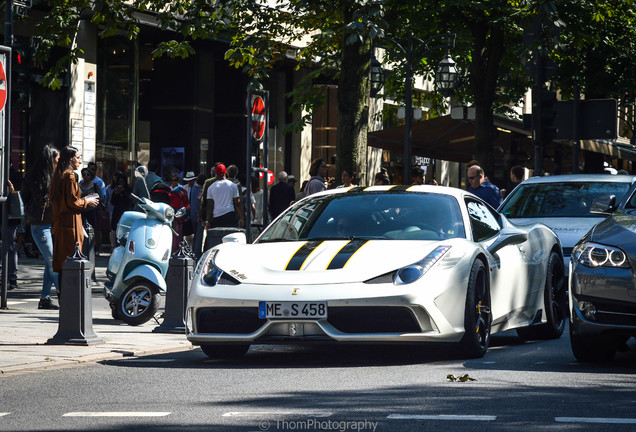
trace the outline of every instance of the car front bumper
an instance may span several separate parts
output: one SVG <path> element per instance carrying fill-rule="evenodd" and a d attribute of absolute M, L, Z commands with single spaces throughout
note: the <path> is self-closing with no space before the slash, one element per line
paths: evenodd
<path fill-rule="evenodd" d="M 571 327 L 573 335 L 588 335 L 617 334 L 629 336 L 636 336 L 636 286 L 634 276 L 631 269 L 599 267 L 591 268 L 572 261 L 570 268 L 569 287 L 569 296 L 571 312 Z"/>
<path fill-rule="evenodd" d="M 411 343 L 418 342 L 458 342 L 464 334 L 464 327 L 455 327 L 450 324 L 442 312 L 432 302 L 427 305 L 411 303 L 408 296 L 394 296 L 382 298 L 327 300 L 327 319 L 271 319 L 259 318 L 259 302 L 240 300 L 208 300 L 199 305 L 188 307 L 186 311 L 186 336 L 193 344 L 218 343 L 238 343 L 261 344 L 318 342 L 322 341 L 359 343 L 366 342 L 382 343 L 397 342 Z"/>

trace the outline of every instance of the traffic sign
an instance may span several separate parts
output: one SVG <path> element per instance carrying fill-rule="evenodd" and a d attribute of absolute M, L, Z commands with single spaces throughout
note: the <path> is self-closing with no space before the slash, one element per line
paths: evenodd
<path fill-rule="evenodd" d="M 266 109 L 265 104 L 263 100 L 260 96 L 255 96 L 252 106 L 251 115 L 251 122 L 252 134 L 253 138 L 260 141 L 263 137 L 266 125 Z"/>
<path fill-rule="evenodd" d="M 0 60 L 0 110 L 1 112 L 4 108 L 6 103 L 7 97 L 7 83 L 5 71 L 4 67 L 4 63 Z"/>
<path fill-rule="evenodd" d="M 271 186 L 274 182 L 274 175 L 272 171 L 270 170 L 268 170 L 267 175 L 267 184 Z"/>

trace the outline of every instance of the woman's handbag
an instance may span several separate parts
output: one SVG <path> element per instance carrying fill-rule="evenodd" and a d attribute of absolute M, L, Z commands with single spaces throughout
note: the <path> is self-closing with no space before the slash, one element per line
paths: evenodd
<path fill-rule="evenodd" d="M 15 192 L 16 193 L 10 193 L 8 197 L 8 206 L 9 216 L 8 214 L 9 219 L 21 219 L 24 215 L 24 207 L 23 202 L 19 193 Z"/>

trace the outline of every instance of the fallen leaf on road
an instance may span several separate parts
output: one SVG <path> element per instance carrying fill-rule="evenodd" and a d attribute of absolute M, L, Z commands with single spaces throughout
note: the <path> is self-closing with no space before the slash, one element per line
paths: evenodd
<path fill-rule="evenodd" d="M 458 377 L 452 374 L 448 374 L 446 378 L 447 378 L 447 381 L 454 382 L 456 382 L 477 381 L 476 379 L 471 377 L 467 374 L 462 375 Z"/>

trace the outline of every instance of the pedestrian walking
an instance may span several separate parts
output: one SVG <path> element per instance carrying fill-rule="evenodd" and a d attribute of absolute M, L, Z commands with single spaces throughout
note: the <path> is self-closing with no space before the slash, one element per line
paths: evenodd
<path fill-rule="evenodd" d="M 207 178 L 205 172 L 198 175 L 195 183 L 190 190 L 189 198 L 190 204 L 190 218 L 194 231 L 192 245 L 193 252 L 198 259 L 202 253 L 203 241 L 204 225 L 201 221 L 199 215 L 199 209 L 202 198 L 204 185 Z"/>
<path fill-rule="evenodd" d="M 112 190 L 110 193 L 109 206 L 111 208 L 110 229 L 111 243 L 113 250 L 116 246 L 116 236 L 117 226 L 124 212 L 131 210 L 133 208 L 133 204 L 131 194 L 131 189 L 128 184 L 128 180 L 124 173 L 120 170 L 116 170 L 113 175 L 111 183 L 109 186 Z"/>
<path fill-rule="evenodd" d="M 56 310 L 60 308 L 50 298 L 51 290 L 53 286 L 59 291 L 58 273 L 53 270 L 52 262 L 53 252 L 53 241 L 51 233 L 52 221 L 51 203 L 49 196 L 49 188 L 53 174 L 59 158 L 59 152 L 54 146 L 46 144 L 31 169 L 27 172 L 21 194 L 23 199 L 27 221 L 30 227 L 32 237 L 44 261 L 44 270 L 41 295 L 38 305 L 38 309 L 51 309 Z"/>
<path fill-rule="evenodd" d="M 20 227 L 22 226 L 23 207 L 20 203 L 21 198 L 18 190 L 14 187 L 14 183 L 10 180 L 7 180 L 8 192 L 9 196 L 16 199 L 9 199 L 8 238 L 6 239 L 8 246 L 8 263 L 7 267 L 8 275 L 7 274 L 8 283 L 7 290 L 13 290 L 18 288 L 17 274 L 18 270 L 18 239 Z M 12 171 L 12 177 L 17 184 L 21 183 Z M 2 263 L 0 261 L 0 275 L 3 271 Z M 15 210 L 12 209 L 15 205 Z"/>
<path fill-rule="evenodd" d="M 317 159 L 312 162 L 310 169 L 310 175 L 311 177 L 305 189 L 306 196 L 309 196 L 315 193 L 320 192 L 326 190 L 326 184 L 325 184 L 327 173 L 326 161 L 323 159 Z"/>
<path fill-rule="evenodd" d="M 244 219 L 239 190 L 237 184 L 231 181 L 226 179 L 226 169 L 223 164 L 219 164 L 215 169 L 216 181 L 210 185 L 207 192 L 206 217 L 207 217 L 206 228 L 225 227 L 237 227 L 237 216 L 238 214 L 239 226 L 244 227 Z"/>
<path fill-rule="evenodd" d="M 341 174 L 341 180 L 342 184 L 338 186 L 338 188 L 349 187 L 353 186 L 355 181 L 356 176 L 354 171 L 353 170 L 349 168 L 344 168 Z"/>
<path fill-rule="evenodd" d="M 467 178 L 470 185 L 468 191 L 476 195 L 481 198 L 489 204 L 496 210 L 502 202 L 501 194 L 498 187 L 488 181 L 482 168 L 478 165 L 472 165 L 467 172 Z"/>
<path fill-rule="evenodd" d="M 284 171 L 278 172 L 278 182 L 276 185 L 272 186 L 269 192 L 269 207 L 268 205 L 271 220 L 275 219 L 280 214 L 289 207 L 291 203 L 295 201 L 296 197 L 293 188 L 288 183 L 288 174 Z"/>
<path fill-rule="evenodd" d="M 175 218 L 172 225 L 173 229 L 177 234 L 173 236 L 172 252 L 176 251 L 184 237 L 184 227 L 186 223 L 189 223 L 189 216 L 190 206 L 187 192 L 181 184 L 179 184 L 179 177 L 177 172 L 173 171 L 169 176 L 170 185 L 171 189 L 169 195 L 170 201 L 170 205 L 175 211 L 175 212 L 184 207 L 187 212 L 183 218 Z"/>
<path fill-rule="evenodd" d="M 53 253 L 52 262 L 53 270 L 59 274 L 58 299 L 63 282 L 62 266 L 67 257 L 73 253 L 77 243 L 81 252 L 85 235 L 82 223 L 81 212 L 89 207 L 95 207 L 100 203 L 97 197 L 88 197 L 82 198 L 78 183 L 77 176 L 74 171 L 79 169 L 81 162 L 81 157 L 76 147 L 66 146 L 60 153 L 59 160 L 50 184 L 49 193 L 52 210 L 52 221 Z"/>

